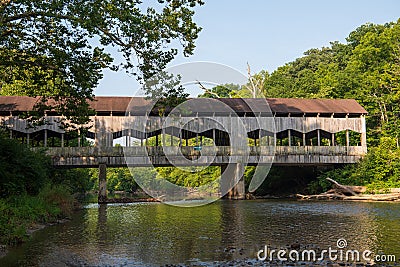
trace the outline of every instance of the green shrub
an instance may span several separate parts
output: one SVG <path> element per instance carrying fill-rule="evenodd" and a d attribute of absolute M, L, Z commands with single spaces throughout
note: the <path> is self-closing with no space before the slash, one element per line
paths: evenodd
<path fill-rule="evenodd" d="M 26 194 L 22 194 L 18 196 L 14 196 L 2 199 L 0 197 L 0 243 L 13 245 L 21 242 L 27 239 L 26 230 L 34 224 L 41 223 L 48 223 L 67 216 L 70 216 L 74 207 L 74 200 L 68 192 L 68 189 L 64 186 L 54 186 L 56 187 L 45 186 L 43 190 L 36 196 L 31 196 Z"/>
<path fill-rule="evenodd" d="M 21 144 L 14 140 L 9 139 L 0 132 L 0 197 L 7 197 L 13 195 L 20 195 L 26 193 L 30 195 L 36 195 L 45 183 L 49 176 L 49 171 L 51 167 L 50 162 L 50 158 L 46 156 L 43 151 L 39 152 L 33 152 L 25 145 Z"/>

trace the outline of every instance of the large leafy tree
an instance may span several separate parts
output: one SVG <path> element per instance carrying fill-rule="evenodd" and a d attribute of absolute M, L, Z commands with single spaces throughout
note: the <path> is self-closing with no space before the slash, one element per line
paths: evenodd
<path fill-rule="evenodd" d="M 347 39 L 347 43 L 332 42 L 330 47 L 325 47 L 321 49 L 312 49 L 305 52 L 304 56 L 279 68 L 269 76 L 264 84 L 264 94 L 269 97 L 333 98 L 355 98 L 366 108 L 369 114 L 367 118 L 368 138 L 369 145 L 377 145 L 381 136 L 389 135 L 398 140 L 400 134 L 399 130 L 400 104 L 400 38 L 400 21 L 383 25 L 367 24 L 361 26 L 351 33 Z"/>
<path fill-rule="evenodd" d="M 53 108 L 78 124 L 88 120 L 88 108 L 87 99 L 93 98 L 93 89 L 102 77 L 102 70 L 106 68 L 113 70 L 121 68 L 141 79 L 146 79 L 164 68 L 178 53 L 177 45 L 181 44 L 184 55 L 191 55 L 195 47 L 194 43 L 201 29 L 193 22 L 194 6 L 203 4 L 201 0 L 159 0 L 144 4 L 139 0 L 89 0 L 85 1 L 69 0 L 51 0 L 47 1 L 31 0 L 0 0 L 0 94 L 10 94 L 34 96 L 44 96 L 38 106 L 42 112 Z M 122 62 L 115 63 L 111 55 L 105 51 L 105 47 L 117 47 L 123 58 Z M 55 101 L 46 101 L 51 98 Z"/>
<path fill-rule="evenodd" d="M 320 49 L 312 49 L 306 52 L 304 56 L 279 68 L 270 75 L 264 84 L 264 94 L 270 97 L 336 98 L 354 98 L 362 104 L 368 112 L 367 121 L 367 132 L 369 152 L 365 160 L 359 164 L 330 172 L 321 176 L 322 180 L 317 182 L 327 187 L 324 177 L 331 177 L 345 184 L 369 184 L 373 188 L 389 187 L 398 186 L 399 180 L 398 148 L 400 144 L 400 26 L 400 19 L 399 21 L 380 25 L 368 23 L 359 27 L 349 35 L 345 44 L 334 42 L 328 47 Z"/>

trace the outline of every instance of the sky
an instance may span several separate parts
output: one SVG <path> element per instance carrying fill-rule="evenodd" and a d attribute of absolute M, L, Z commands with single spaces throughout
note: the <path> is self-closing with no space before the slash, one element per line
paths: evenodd
<path fill-rule="evenodd" d="M 243 74 L 247 74 L 247 61 L 251 67 L 251 72 L 256 73 L 262 70 L 266 70 L 271 73 L 279 67 L 302 56 L 304 52 L 312 48 L 320 48 L 328 45 L 333 41 L 346 42 L 345 38 L 358 27 L 366 23 L 382 24 L 393 21 L 397 21 L 400 17 L 400 0 L 382 0 L 378 1 L 358 0 L 337 0 L 333 1 L 301 0 L 283 0 L 279 1 L 263 0 L 204 0 L 205 5 L 196 7 L 194 21 L 203 28 L 196 42 L 196 48 L 193 55 L 189 57 L 184 57 L 181 52 L 167 67 L 172 67 L 180 64 L 200 61 L 213 62 L 226 65 L 239 71 Z M 105 70 L 104 77 L 95 90 L 95 95 L 133 96 L 139 88 L 136 78 L 127 74 L 123 70 L 117 73 Z M 112 55 L 117 56 L 113 50 Z"/>

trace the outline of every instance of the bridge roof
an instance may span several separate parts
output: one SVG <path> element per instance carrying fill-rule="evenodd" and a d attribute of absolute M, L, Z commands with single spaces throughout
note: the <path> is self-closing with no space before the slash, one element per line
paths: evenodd
<path fill-rule="evenodd" d="M 367 112 L 355 99 L 313 99 L 275 98 L 259 99 L 224 98 L 211 101 L 208 99 L 194 98 L 189 100 L 189 105 L 195 108 L 198 113 L 222 112 L 226 113 L 227 108 L 220 108 L 224 105 L 215 105 L 215 101 L 220 101 L 228 106 L 237 113 L 258 113 L 269 112 L 268 105 L 272 113 L 281 114 L 297 114 L 301 115 L 306 114 L 327 114 L 356 115 L 367 114 Z M 143 97 L 126 97 L 98 96 L 89 105 L 98 112 L 102 112 L 125 113 L 130 102 L 132 101 L 133 113 L 143 113 L 147 111 L 151 105 L 151 101 Z M 32 110 L 35 104 L 38 102 L 39 98 L 23 96 L 0 96 L 0 112 L 4 114 L 11 112 L 23 112 Z"/>

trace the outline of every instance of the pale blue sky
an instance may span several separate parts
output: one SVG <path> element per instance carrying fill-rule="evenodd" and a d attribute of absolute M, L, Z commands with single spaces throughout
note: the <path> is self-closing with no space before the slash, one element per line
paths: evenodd
<path fill-rule="evenodd" d="M 369 1 L 365 0 L 341 0 L 329 1 L 305 0 L 301 1 L 289 0 L 278 1 L 258 0 L 204 0 L 206 4 L 196 9 L 195 20 L 203 29 L 199 36 L 193 56 L 185 58 L 180 54 L 169 66 L 186 62 L 207 61 L 225 64 L 246 74 L 246 62 L 249 62 L 253 72 L 258 72 L 264 69 L 271 72 L 278 67 L 299 57 L 310 48 L 319 48 L 323 46 L 328 46 L 331 41 L 336 41 L 344 42 L 349 33 L 361 25 L 368 22 L 379 24 L 397 20 L 400 16 L 400 0 L 392 0 Z M 135 79 L 122 72 L 116 73 L 105 70 L 103 79 L 95 91 L 95 95 L 121 95 L 132 96 L 139 87 Z"/>

